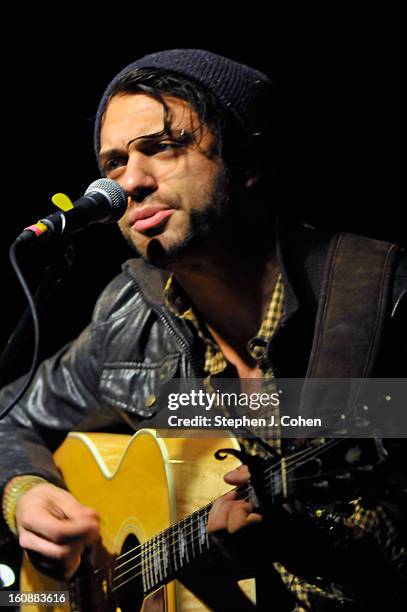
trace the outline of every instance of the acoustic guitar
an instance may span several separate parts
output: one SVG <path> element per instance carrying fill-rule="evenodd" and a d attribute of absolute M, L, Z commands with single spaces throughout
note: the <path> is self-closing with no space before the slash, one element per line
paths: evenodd
<path fill-rule="evenodd" d="M 20 591 L 70 591 L 70 606 L 21 605 L 24 612 L 40 612 L 76 610 L 91 612 L 119 610 L 151 612 L 155 611 L 176 612 L 202 611 L 209 609 L 175 578 L 182 569 L 206 554 L 211 545 L 206 529 L 207 517 L 211 506 L 209 502 L 232 488 L 223 482 L 223 475 L 241 463 L 232 456 L 222 463 L 214 458 L 215 451 L 222 447 L 239 449 L 236 438 L 204 438 L 200 437 L 160 438 L 155 430 L 144 429 L 131 436 L 116 434 L 92 433 L 70 433 L 53 457 L 71 493 L 84 504 L 96 509 L 101 517 L 102 545 L 92 552 L 92 566 L 79 571 L 78 576 L 69 584 L 58 582 L 37 571 L 25 556 L 20 577 Z M 254 580 L 246 580 L 242 586 L 249 597 L 254 598 Z"/>
<path fill-rule="evenodd" d="M 70 591 L 70 610 L 84 612 L 139 612 L 180 612 L 201 611 L 209 609 L 176 579 L 205 557 L 213 545 L 206 529 L 207 518 L 214 499 L 231 488 L 223 482 L 223 475 L 241 462 L 224 452 L 225 461 L 215 461 L 220 449 L 239 450 L 235 437 L 218 438 L 202 437 L 163 438 L 154 430 L 142 429 L 133 436 L 98 433 L 71 433 L 55 454 L 54 458 L 69 490 L 81 502 L 96 509 L 101 517 L 101 545 L 92 549 L 91 556 L 69 584 L 55 581 L 41 574 L 25 559 L 22 566 L 20 591 Z M 288 457 L 263 462 L 262 487 L 271 504 L 280 504 L 291 499 L 306 499 L 310 504 L 325 501 L 352 499 L 359 490 L 377 489 L 377 473 L 375 466 L 383 461 L 383 455 L 375 440 L 322 439 L 309 441 L 293 449 Z M 23 612 L 67 611 L 67 606 L 31 606 L 22 606 Z M 258 498 L 250 481 L 239 489 L 239 496 L 256 503 Z M 254 580 L 247 580 L 241 585 L 246 596 L 254 602 L 255 590 Z M 207 577 L 202 570 L 202 582 Z"/>

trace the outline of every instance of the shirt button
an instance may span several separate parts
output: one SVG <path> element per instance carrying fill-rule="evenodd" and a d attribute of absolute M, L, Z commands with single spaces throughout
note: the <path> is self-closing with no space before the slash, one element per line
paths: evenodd
<path fill-rule="evenodd" d="M 156 398 L 157 399 L 155 395 L 150 395 L 146 397 L 144 401 L 145 406 L 149 408 L 153 406 L 156 402 Z"/>

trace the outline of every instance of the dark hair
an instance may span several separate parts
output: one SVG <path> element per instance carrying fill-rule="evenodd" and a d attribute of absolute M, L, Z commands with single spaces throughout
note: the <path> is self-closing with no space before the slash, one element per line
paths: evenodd
<path fill-rule="evenodd" d="M 124 74 L 115 84 L 109 95 L 106 106 L 113 96 L 120 94 L 127 94 L 144 93 L 159 101 L 163 105 L 164 115 L 164 129 L 171 134 L 171 121 L 168 107 L 164 99 L 167 94 L 183 100 L 187 102 L 191 110 L 196 112 L 199 122 L 198 129 L 192 134 L 197 143 L 205 124 L 215 136 L 214 146 L 209 154 L 220 154 L 231 177 L 236 171 L 240 173 L 251 171 L 261 176 L 262 166 L 265 160 L 259 156 L 260 141 L 263 142 L 266 134 L 251 133 L 247 131 L 232 113 L 228 111 L 210 91 L 203 85 L 188 77 L 164 69 L 154 68 L 136 68 Z"/>

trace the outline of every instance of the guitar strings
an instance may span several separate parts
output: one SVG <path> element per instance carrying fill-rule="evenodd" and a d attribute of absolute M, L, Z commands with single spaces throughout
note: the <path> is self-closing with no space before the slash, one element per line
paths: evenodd
<path fill-rule="evenodd" d="M 301 457 L 302 461 L 307 454 L 314 455 L 320 454 L 329 449 L 319 447 L 318 449 L 306 449 L 306 451 L 301 451 L 297 453 Z M 206 511 L 213 505 L 213 501 L 207 504 L 194 512 L 190 517 Z M 127 555 L 136 551 L 138 547 L 132 549 L 121 555 L 116 558 L 116 562 L 125 558 Z M 270 467 L 265 469 L 264 473 L 266 477 L 274 471 L 276 471 L 276 465 Z M 115 564 L 115 570 L 121 567 L 130 561 L 135 559 L 137 555 L 127 560 L 120 565 Z M 154 538 L 158 539 L 165 535 L 169 528 L 166 529 L 158 533 Z M 187 520 L 189 517 L 185 517 L 185 518 L 181 520 Z M 287 473 L 289 473 L 293 470 L 287 470 Z M 172 527 L 176 526 L 178 524 L 176 522 Z M 290 483 L 291 482 L 296 479 L 290 479 Z M 143 554 L 141 551 L 138 556 Z M 310 476 L 310 478 L 314 478 L 314 476 Z M 271 484 L 267 487 L 271 488 Z M 231 490 L 238 490 L 236 488 Z M 183 521 L 179 521 L 180 524 Z M 143 545 L 139 545 L 140 548 Z M 199 527 L 196 529 L 199 530 Z"/>
<path fill-rule="evenodd" d="M 154 575 L 154 565 L 155 557 L 160 556 L 160 563 L 161 561 L 161 552 L 157 545 L 161 544 L 160 540 L 167 530 L 164 531 L 154 536 L 155 542 L 151 541 L 150 546 L 150 550 L 146 549 L 145 553 L 147 558 L 149 562 L 144 561 L 144 568 L 142 568 L 142 571 L 153 572 L 151 575 L 153 583 L 156 578 Z M 305 451 L 301 451 L 297 454 L 304 458 L 305 455 L 312 455 L 316 456 L 327 450 L 327 445 L 331 446 L 335 443 L 341 442 L 341 440 L 337 441 L 331 441 L 314 449 L 306 449 Z M 193 528 L 189 530 L 189 534 L 187 531 L 186 545 L 190 544 L 194 540 L 195 532 L 200 529 L 199 528 Z M 126 574 L 127 574 L 134 569 L 138 569 L 138 567 L 143 566 L 143 563 L 131 567 L 121 574 L 115 576 L 114 580 L 117 582 L 121 578 Z M 121 568 L 141 555 L 143 555 L 144 551 L 141 551 L 139 554 L 127 560 L 118 566 L 116 564 L 114 570 L 116 571 Z M 208 511 L 212 504 L 210 503 L 205 506 L 195 513 L 206 511 L 205 512 L 205 519 Z M 142 544 L 141 546 L 135 548 L 131 551 L 127 551 L 124 555 L 119 556 L 116 560 L 119 559 L 123 559 L 123 557 L 128 555 L 129 553 L 141 548 Z M 276 467 L 276 464 L 265 470 L 265 474 L 272 472 Z M 153 548 L 158 548 L 158 552 L 151 555 L 151 549 L 155 549 Z M 174 548 L 179 540 L 180 542 L 180 537 L 178 541 L 175 538 L 173 542 Z M 192 514 L 190 519 L 188 516 L 184 521 L 189 519 L 192 527 Z M 192 536 L 192 540 L 188 541 L 188 536 Z M 117 585 L 116 589 L 117 588 L 124 583 L 122 582 Z M 291 463 L 295 463 L 296 461 L 292 459 Z M 188 528 L 186 522 L 184 528 Z M 141 574 L 135 574 L 134 578 Z M 185 536 L 184 538 L 184 545 L 185 543 Z M 100 572 L 100 567 L 99 570 L 95 570 Z M 128 579 L 124 582 L 127 583 Z M 271 482 L 270 485 L 271 488 Z"/>
<path fill-rule="evenodd" d="M 146 542 L 142 545 L 140 545 L 123 554 L 116 558 L 114 564 L 110 563 L 105 566 L 94 571 L 94 574 L 102 573 L 104 569 L 109 568 L 110 570 L 113 565 L 115 570 L 119 569 L 135 559 L 140 556 L 145 552 L 148 559 L 150 559 L 150 564 L 145 563 L 145 569 L 148 571 L 153 569 L 154 560 L 154 556 L 157 556 L 157 553 L 151 555 L 150 551 L 146 550 L 141 552 L 118 566 L 116 564 L 118 559 L 122 559 L 129 554 L 145 546 Z M 343 440 L 337 440 L 335 441 L 331 441 L 320 446 L 315 449 L 308 449 L 302 450 L 295 454 L 295 456 L 301 456 L 303 460 L 305 455 L 316 456 L 329 449 L 325 448 L 329 445 L 330 446 L 334 443 L 340 442 Z M 197 514 L 200 512 L 205 512 L 206 515 L 213 502 L 210 503 L 198 510 L 192 514 Z M 157 542 L 164 535 L 168 532 L 168 528 L 153 537 Z M 265 470 L 265 475 L 266 475 L 273 471 L 278 466 L 274 465 Z M 194 531 L 198 531 L 199 527 L 197 529 L 191 530 L 189 535 L 194 539 Z M 290 463 L 296 463 L 296 459 L 293 459 L 294 455 L 290 455 L 291 459 Z M 177 541 L 175 538 L 173 542 L 174 548 L 180 540 L 180 537 Z M 157 543 L 151 542 L 150 547 L 157 547 Z M 116 576 L 115 581 L 123 575 L 123 574 L 118 575 L 120 576 Z M 140 563 L 138 566 L 134 566 L 134 569 L 138 569 L 140 567 Z M 128 573 L 133 567 L 124 572 Z M 187 546 L 189 543 L 187 539 Z M 287 470 L 287 474 L 290 470 Z M 175 553 L 177 550 L 175 547 Z M 185 521 L 188 517 L 186 519 L 182 519 Z"/>
<path fill-rule="evenodd" d="M 322 447 L 322 445 L 315 449 L 307 449 L 304 453 L 304 451 L 297 453 L 302 456 L 302 460 L 304 457 L 304 455 L 310 455 L 314 458 L 319 455 L 328 450 L 327 446 L 329 445 L 330 447 L 342 440 L 334 440 L 336 441 L 331 441 Z M 192 521 L 192 517 L 196 514 L 197 515 L 202 512 L 207 513 L 210 508 L 213 504 L 211 501 L 210 503 L 198 510 L 193 513 L 188 517 L 182 520 L 184 521 L 188 520 Z M 143 554 L 143 550 L 140 553 L 118 565 L 114 566 L 116 570 L 121 568 L 138 557 Z M 273 465 L 268 468 L 264 472 L 266 476 L 270 474 L 275 471 L 277 466 Z M 199 526 L 191 530 L 188 535 L 192 535 L 194 538 L 194 533 L 199 532 L 200 528 Z M 272 484 L 270 481 L 265 488 L 267 492 L 272 489 Z M 160 544 L 159 540 L 161 536 L 165 534 L 165 531 L 164 531 L 154 537 L 159 541 L 157 543 Z M 250 500 L 250 496 L 240 498 L 246 501 Z M 250 482 L 244 485 L 247 490 L 250 486 Z M 290 478 L 289 481 L 292 482 L 299 479 Z M 288 469 L 287 474 L 291 473 L 294 469 Z M 303 477 L 306 478 L 312 479 L 316 476 Z M 151 542 L 152 547 L 156 546 L 156 543 Z M 119 559 L 123 559 L 123 555 L 116 558 Z M 184 528 L 189 527 L 186 523 Z M 325 475 L 328 473 L 322 473 L 320 475 Z M 152 561 L 154 561 L 154 554 L 152 557 Z M 159 550 L 157 554 L 161 554 Z M 295 464 L 295 461 L 290 462 Z M 236 488 L 231 490 L 238 490 Z M 183 522 L 180 520 L 179 524 Z M 132 550 L 135 551 L 137 547 Z M 118 579 L 121 575 L 117 576 Z M 178 543 L 180 540 L 178 538 Z M 175 544 L 177 541 L 175 539 Z M 278 465 L 280 465 L 280 461 Z M 191 542 L 187 542 L 188 544 Z M 177 525 L 178 523 L 174 524 Z"/>
<path fill-rule="evenodd" d="M 146 594 L 152 590 L 158 588 L 167 582 L 169 577 L 166 573 L 166 567 L 162 573 L 162 565 L 157 570 L 157 557 L 159 557 L 159 564 L 163 560 L 160 551 L 151 553 L 151 548 L 146 553 L 146 559 L 140 564 L 132 566 L 120 574 L 116 574 L 111 591 L 115 591 L 124 586 L 137 577 L 144 576 L 143 590 L 146 583 L 147 585 Z M 201 543 L 199 553 L 206 553 L 210 548 L 210 542 L 205 541 L 203 545 Z M 151 547 L 157 549 L 161 544 L 160 540 L 156 537 L 156 542 L 152 542 L 150 546 Z M 195 529 L 190 527 L 190 533 L 186 533 L 187 537 L 191 536 L 193 543 Z M 192 558 L 196 553 L 194 547 L 192 550 Z M 123 579 L 127 574 L 131 574 L 124 581 Z M 181 559 L 180 567 L 183 567 L 184 563 Z M 185 559 L 189 562 L 188 555 Z M 206 547 L 208 550 L 201 550 Z M 191 543 L 187 539 L 187 544 Z M 137 573 L 132 573 L 134 569 Z M 136 571 L 140 568 L 141 571 Z M 174 545 L 176 545 L 176 539 Z"/>
<path fill-rule="evenodd" d="M 112 587 L 114 592 L 126 584 L 131 580 L 140 576 L 148 572 L 149 576 L 147 574 L 147 581 L 151 582 L 152 588 L 156 588 L 160 584 L 161 580 L 156 583 L 158 571 L 157 572 L 156 565 L 157 557 L 159 557 L 159 562 L 161 562 L 161 551 L 158 546 L 158 550 L 151 555 L 151 551 L 147 551 L 147 559 L 129 568 L 120 574 L 115 576 L 113 581 L 118 583 Z M 312 450 L 311 454 L 318 455 L 327 450 L 328 442 L 323 448 L 311 449 Z M 199 531 L 199 527 L 191 530 L 189 535 L 193 537 L 187 544 L 193 543 L 195 537 L 195 533 Z M 140 569 L 142 570 L 134 574 L 123 581 L 122 578 L 133 570 L 137 570 Z M 138 555 L 117 567 L 121 568 L 128 563 L 128 562 L 137 558 Z M 342 441 L 342 440 L 330 441 L 329 445 L 331 446 Z M 268 468 L 267 472 L 271 472 L 276 467 L 275 465 Z M 152 542 L 150 546 L 154 549 L 156 547 L 156 543 Z M 213 502 L 204 507 L 206 512 Z M 271 489 L 271 483 L 265 487 Z M 211 545 L 211 544 L 208 540 L 208 551 Z M 195 555 L 195 551 L 193 549 L 191 554 Z M 180 566 L 184 565 L 181 560 Z M 250 485 L 246 485 L 247 489 Z"/>
<path fill-rule="evenodd" d="M 168 533 L 175 525 L 185 523 L 183 529 L 187 529 L 187 525 L 185 521 L 189 519 L 191 523 L 189 533 L 187 532 L 185 537 L 173 538 L 172 545 L 175 553 L 180 549 L 176 547 L 182 539 L 183 543 L 186 547 L 194 541 L 196 532 L 200 530 L 199 526 L 195 528 L 192 525 L 192 516 L 204 513 L 201 518 L 205 519 L 213 503 L 212 501 L 190 515 L 190 517 L 186 517 L 174 525 L 158 533 L 150 540 L 150 544 L 146 543 L 139 545 L 115 558 L 115 560 L 93 571 L 93 576 L 97 579 L 105 579 L 106 570 L 110 571 L 112 568 L 114 573 L 119 569 L 143 555 L 146 557 L 142 562 L 130 567 L 126 571 L 121 574 L 114 576 L 112 582 L 117 582 L 126 574 L 141 567 L 141 571 L 133 575 L 125 581 L 118 584 L 111 589 L 116 590 L 131 580 L 143 574 L 143 572 L 150 572 L 150 577 L 154 578 L 149 582 L 154 582 L 156 578 L 154 573 L 156 557 L 160 557 L 159 562 L 161 562 L 161 551 L 159 546 L 163 537 L 167 537 Z M 315 448 L 307 449 L 303 449 L 285 459 L 287 475 L 293 471 L 291 467 L 299 462 L 298 456 L 302 461 L 307 457 L 307 461 L 314 458 L 327 451 L 332 446 L 344 441 L 342 438 L 338 440 L 331 440 Z M 282 462 L 279 462 L 267 468 L 264 473 L 265 477 L 278 469 Z M 140 552 L 132 557 L 117 565 L 117 561 L 122 559 L 140 549 Z M 272 487 L 272 483 L 266 484 L 266 489 Z M 244 487 L 249 489 L 250 485 L 248 482 Z M 210 542 L 208 541 L 204 544 L 210 547 Z M 315 478 L 315 476 L 304 477 L 307 478 Z M 159 551 L 151 553 L 155 549 Z M 319 476 L 325 475 L 322 472 Z M 85 590 L 87 585 L 84 585 Z"/>
<path fill-rule="evenodd" d="M 326 446 L 331 446 L 333 442 L 336 443 L 336 440 L 327 442 L 315 448 L 303 449 L 292 455 L 286 459 L 286 467 L 287 474 L 291 472 L 287 468 L 299 461 L 293 458 L 299 456 L 303 459 L 308 455 L 312 456 L 312 455 L 316 456 L 329 449 Z M 135 551 L 143 545 L 143 543 L 116 557 L 116 561 L 122 559 Z M 273 472 L 276 468 L 281 466 L 281 462 L 280 462 L 265 469 L 264 473 L 266 477 Z M 213 500 L 192 513 L 193 515 L 204 511 L 208 508 L 213 505 Z M 155 538 L 164 535 L 166 532 L 177 524 L 176 522 L 172 527 L 167 528 L 156 534 Z M 109 563 L 94 571 L 95 573 L 109 566 Z M 181 519 L 180 523 L 185 519 Z"/>

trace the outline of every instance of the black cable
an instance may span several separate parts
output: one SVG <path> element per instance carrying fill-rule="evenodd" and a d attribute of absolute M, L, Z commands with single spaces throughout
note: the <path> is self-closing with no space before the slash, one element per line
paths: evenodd
<path fill-rule="evenodd" d="M 30 368 L 22 387 L 13 400 L 0 414 L 0 420 L 6 416 L 22 397 L 30 385 L 34 377 L 38 363 L 40 340 L 40 331 L 39 320 L 36 306 L 30 289 L 20 269 L 16 255 L 16 248 L 19 244 L 18 241 L 14 241 L 9 250 L 9 259 L 15 273 L 28 302 L 29 307 L 33 323 L 34 343 L 33 355 Z"/>

